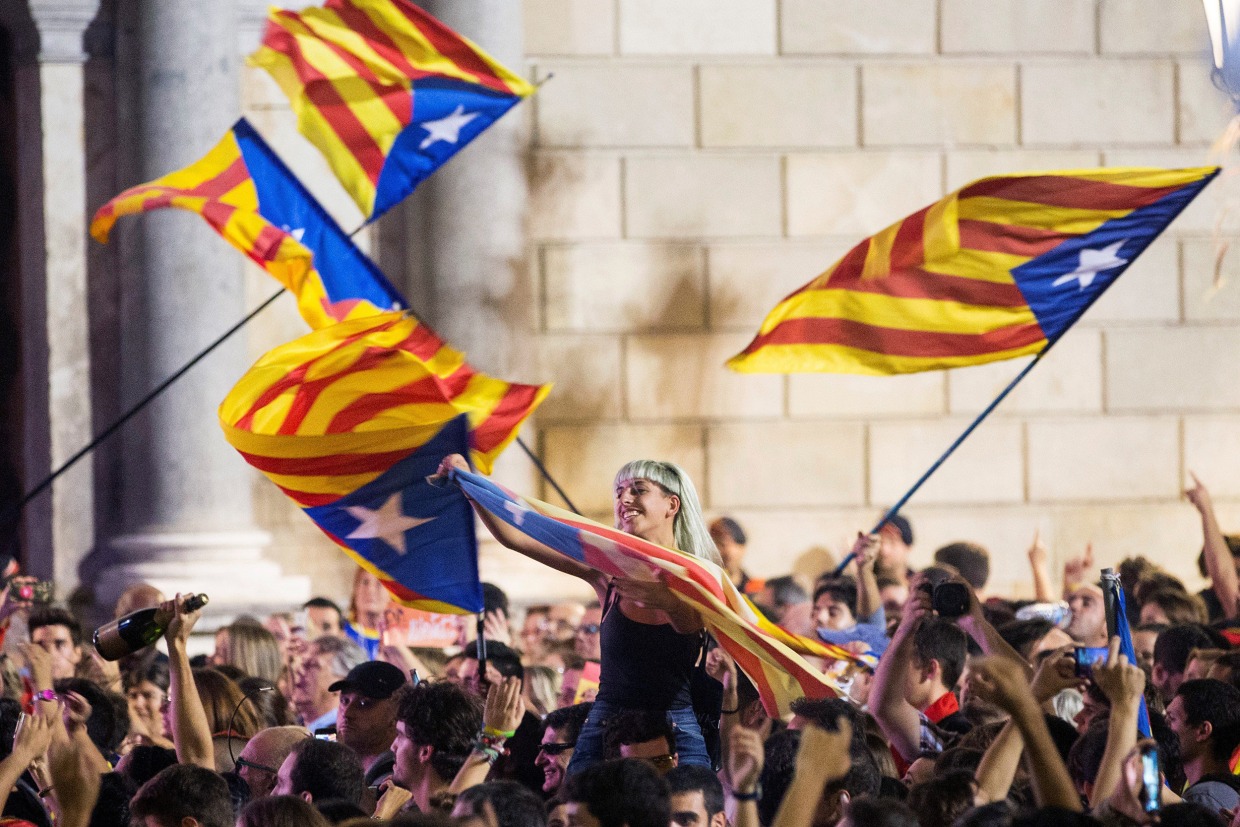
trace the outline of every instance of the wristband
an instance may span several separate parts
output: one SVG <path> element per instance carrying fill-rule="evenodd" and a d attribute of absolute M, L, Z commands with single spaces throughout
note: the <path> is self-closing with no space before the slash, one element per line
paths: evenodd
<path fill-rule="evenodd" d="M 511 730 L 505 731 L 496 729 L 490 726 L 485 726 L 482 731 L 482 735 L 488 736 L 494 738 L 506 739 L 515 736 L 515 730 Z"/>
<path fill-rule="evenodd" d="M 755 789 L 749 792 L 741 792 L 733 791 L 732 796 L 737 802 L 755 801 L 759 800 L 761 793 L 760 787 L 755 787 Z"/>
<path fill-rule="evenodd" d="M 49 702 L 55 702 L 59 697 L 55 691 L 50 689 L 44 689 L 33 694 L 33 699 Z"/>
<path fill-rule="evenodd" d="M 725 709 L 721 709 L 721 715 L 727 715 L 736 714 L 739 710 L 739 706 L 729 710 Z"/>

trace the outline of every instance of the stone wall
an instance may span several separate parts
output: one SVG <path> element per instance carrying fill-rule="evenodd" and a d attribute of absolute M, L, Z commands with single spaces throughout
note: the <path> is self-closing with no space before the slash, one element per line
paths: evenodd
<path fill-rule="evenodd" d="M 548 467 L 585 511 L 607 517 L 611 476 L 623 461 L 641 455 L 683 463 L 697 483 L 709 513 L 735 515 L 751 534 L 751 569 L 763 576 L 822 565 L 815 548 L 837 550 L 901 494 L 1022 366 L 1016 362 L 900 377 L 738 375 L 722 367 L 779 299 L 826 268 L 856 241 L 979 176 L 1021 170 L 1133 165 L 1206 165 L 1230 114 L 1227 98 L 1211 86 L 1204 16 L 1194 0 L 524 0 L 529 76 L 548 80 L 525 110 L 532 119 L 530 242 L 538 276 L 540 379 L 557 383 L 536 424 Z M 996 592 L 1032 593 L 1024 550 L 1037 529 L 1058 560 L 1092 542 L 1100 566 L 1140 552 L 1194 582 L 1200 539 L 1195 513 L 1179 495 L 1190 468 L 1214 490 L 1225 526 L 1240 526 L 1240 302 L 1237 253 L 1225 257 L 1222 289 L 1214 288 L 1215 221 L 1234 230 L 1235 185 L 1222 177 L 1179 219 L 908 506 L 923 561 L 943 542 L 972 538 L 991 548 Z M 519 597 L 543 596 L 561 583 L 493 554 Z"/>

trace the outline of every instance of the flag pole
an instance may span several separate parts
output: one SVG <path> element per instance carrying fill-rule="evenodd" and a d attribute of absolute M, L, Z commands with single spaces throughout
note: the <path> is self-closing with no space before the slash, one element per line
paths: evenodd
<path fill-rule="evenodd" d="M 874 526 L 869 533 L 877 535 L 884 527 L 973 432 L 998 406 L 1033 369 L 1058 339 L 1056 339 L 1034 357 L 1009 383 L 975 418 L 908 490 L 887 510 Z M 856 555 L 850 552 L 834 571 L 834 576 L 840 576 Z"/>

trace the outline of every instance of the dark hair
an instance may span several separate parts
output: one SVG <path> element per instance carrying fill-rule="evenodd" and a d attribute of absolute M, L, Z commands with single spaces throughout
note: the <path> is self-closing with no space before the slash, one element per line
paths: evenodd
<path fill-rule="evenodd" d="M 307 791 L 314 800 L 341 799 L 358 804 L 365 790 L 364 770 L 356 754 L 344 744 L 313 738 L 307 738 L 297 743 L 290 753 L 296 757 L 289 777 L 291 792 L 298 795 Z"/>
<path fill-rule="evenodd" d="M 134 666 L 122 674 L 122 686 L 126 691 L 135 688 L 144 682 L 148 682 L 158 687 L 166 694 L 169 689 L 170 682 L 169 673 L 169 663 L 167 657 L 161 653 L 155 652 L 153 657 L 143 658 Z"/>
<path fill-rule="evenodd" d="M 762 790 L 762 795 L 758 802 L 758 812 L 760 824 L 771 825 L 791 782 L 800 741 L 801 732 L 794 730 L 785 730 L 768 736 L 764 744 L 764 760 L 759 782 Z"/>
<path fill-rule="evenodd" d="M 917 817 L 909 807 L 901 801 L 866 796 L 850 800 L 848 811 L 849 822 L 857 827 L 919 827 Z"/>
<path fill-rule="evenodd" d="M 448 682 L 422 682 L 415 686 L 406 684 L 399 690 L 397 719 L 404 727 L 405 735 L 416 744 L 432 746 L 431 766 L 443 781 L 449 781 L 454 778 L 472 749 L 473 740 L 482 726 L 482 700 L 461 688 Z"/>
<path fill-rule="evenodd" d="M 842 698 L 829 698 L 813 699 L 802 697 L 792 701 L 790 708 L 794 714 L 823 729 L 832 730 L 836 728 L 838 719 L 843 716 L 852 724 L 852 737 L 849 748 L 854 750 L 866 748 L 864 738 L 867 727 L 867 715 L 852 703 Z"/>
<path fill-rule="evenodd" d="M 788 606 L 804 604 L 809 601 L 809 597 L 804 588 L 790 575 L 767 579 L 765 587 L 771 591 L 771 599 L 776 609 L 782 609 Z"/>
<path fill-rule="evenodd" d="M 593 705 L 590 701 L 552 710 L 543 720 L 544 727 L 564 731 L 565 742 L 575 744 Z"/>
<path fill-rule="evenodd" d="M 648 742 L 662 737 L 666 742 L 669 753 L 675 753 L 675 731 L 669 716 L 666 712 L 650 710 L 624 709 L 612 716 L 606 721 L 604 729 L 605 755 L 610 758 L 620 757 L 620 746 Z"/>
<path fill-rule="evenodd" d="M 275 684 L 265 678 L 253 676 L 248 676 L 238 682 L 238 686 L 254 710 L 262 728 L 291 725 L 296 723 L 290 713 L 287 699 Z"/>
<path fill-rule="evenodd" d="M 667 784 L 647 762 L 636 759 L 620 759 L 598 763 L 568 777 L 562 791 L 563 800 L 586 805 L 601 827 L 665 827 L 670 823 L 670 804 Z"/>
<path fill-rule="evenodd" d="M 1197 679 L 1183 682 L 1174 695 L 1181 699 L 1187 722 L 1194 725 L 1209 722 L 1212 726 L 1210 745 L 1212 755 L 1216 758 L 1227 759 L 1240 739 L 1240 690 L 1230 685 L 1214 679 Z"/>
<path fill-rule="evenodd" d="M 139 822 L 149 816 L 164 824 L 179 825 L 184 818 L 194 818 L 204 827 L 234 827 L 234 814 L 228 785 L 220 775 L 204 768 L 189 764 L 177 764 L 163 770 L 140 788 L 130 802 L 131 818 Z"/>
<path fill-rule="evenodd" d="M 486 612 L 498 611 L 502 613 L 506 618 L 510 616 L 510 608 L 509 599 L 505 592 L 499 587 L 490 583 L 484 582 L 481 584 L 483 596 L 484 610 Z"/>
<path fill-rule="evenodd" d="M 312 598 L 304 603 L 302 609 L 317 608 L 322 608 L 334 610 L 340 617 L 343 620 L 344 613 L 340 606 L 335 602 L 325 597 L 318 596 Z"/>
<path fill-rule="evenodd" d="M 1233 558 L 1240 558 L 1240 536 L 1236 535 L 1225 535 L 1225 540 L 1229 550 Z M 1197 559 L 1197 565 L 1200 575 L 1204 578 L 1209 576 L 1209 574 L 1205 559 L 1204 547 Z"/>
<path fill-rule="evenodd" d="M 1102 763 L 1108 737 L 1109 721 L 1104 716 L 1094 720 L 1086 731 L 1076 741 L 1070 749 L 1066 766 L 1072 779 L 1078 786 L 1095 782 Z"/>
<path fill-rule="evenodd" d="M 489 802 L 494 810 L 497 827 L 546 827 L 546 817 L 542 799 L 531 790 L 518 782 L 510 780 L 498 780 L 485 782 L 466 789 L 457 797 L 457 805 L 467 806 L 471 815 L 481 817 L 484 813 L 483 802 Z"/>
<path fill-rule="evenodd" d="M 689 765 L 674 767 L 664 777 L 669 787 L 669 792 L 673 795 L 678 793 L 700 791 L 703 797 L 704 806 L 708 818 L 724 810 L 724 790 L 716 774 L 708 767 Z"/>
<path fill-rule="evenodd" d="M 91 712 L 86 724 L 87 734 L 105 757 L 113 756 L 129 732 L 130 724 L 128 702 L 124 696 L 106 690 L 92 681 L 81 678 L 66 678 L 57 680 L 53 684 L 55 691 L 59 693 L 74 692 L 82 696 L 91 706 Z"/>
<path fill-rule="evenodd" d="M 137 788 L 130 778 L 112 772 L 101 775 L 99 793 L 87 827 L 112 827 L 130 824 L 130 801 Z"/>
<path fill-rule="evenodd" d="M 1212 648 L 1212 639 L 1201 625 L 1193 624 L 1176 624 L 1159 633 L 1154 646 L 1154 664 L 1173 674 L 1180 674 L 1184 671 L 1193 648 Z"/>
<path fill-rule="evenodd" d="M 29 632 L 33 633 L 36 629 L 49 626 L 63 626 L 67 628 L 70 634 L 72 642 L 75 646 L 81 645 L 83 636 L 81 624 L 72 614 L 65 609 L 53 606 L 41 606 L 31 610 L 27 623 Z"/>
<path fill-rule="evenodd" d="M 989 551 L 982 546 L 971 542 L 962 541 L 949 544 L 936 550 L 934 557 L 936 563 L 949 565 L 958 571 L 963 578 L 975 589 L 981 589 L 986 585 L 990 572 Z"/>
<path fill-rule="evenodd" d="M 1170 805 L 1160 810 L 1158 824 L 1163 827 L 1224 827 L 1227 823 L 1216 810 L 1198 803 L 1187 801 L 1183 801 L 1177 804 Z"/>
<path fill-rule="evenodd" d="M 830 595 L 833 601 L 847 606 L 851 614 L 856 618 L 857 610 L 857 585 L 855 579 L 848 575 L 821 580 L 815 589 L 812 601 L 816 604 L 820 596 L 826 594 Z"/>
<path fill-rule="evenodd" d="M 515 650 L 503 643 L 487 639 L 486 644 L 486 652 L 487 662 L 495 667 L 498 672 L 504 677 L 517 677 L 524 681 L 524 669 L 521 663 L 520 656 Z M 471 645 L 466 647 L 461 653 L 466 660 L 477 660 L 477 648 Z"/>
<path fill-rule="evenodd" d="M 740 545 L 745 545 L 747 542 L 747 537 L 744 531 L 737 521 L 730 517 L 724 516 L 718 518 L 712 522 L 711 527 L 719 526 L 734 542 Z"/>
<path fill-rule="evenodd" d="M 918 816 L 921 827 L 951 827 L 955 819 L 974 807 L 975 785 L 973 772 L 958 770 L 935 776 L 930 780 L 913 786 L 909 791 L 908 805 Z"/>
<path fill-rule="evenodd" d="M 940 665 L 943 685 L 950 691 L 955 687 L 963 671 L 968 648 L 966 634 L 951 622 L 937 618 L 927 618 L 915 631 L 913 641 L 913 648 L 916 658 L 923 664 L 927 664 L 932 660 L 938 661 Z"/>
<path fill-rule="evenodd" d="M 1056 626 L 1048 620 L 1041 618 L 1033 618 L 1025 620 L 1015 620 L 1003 624 L 995 629 L 1003 639 L 1024 658 L 1028 659 L 1035 645 L 1049 634 Z"/>
<path fill-rule="evenodd" d="M 339 824 L 354 819 L 369 819 L 369 813 L 356 803 L 341 799 L 329 799 L 324 801 L 315 801 L 314 806 L 325 819 L 332 824 Z"/>
<path fill-rule="evenodd" d="M 1140 605 L 1154 604 L 1160 607 L 1167 616 L 1170 623 L 1204 623 L 1208 618 L 1208 613 L 1202 599 L 1176 588 L 1162 587 L 1144 594 Z"/>
<path fill-rule="evenodd" d="M 174 749 L 145 745 L 134 747 L 128 754 L 125 773 L 132 781 L 135 786 L 140 786 L 148 781 L 164 769 L 177 763 L 176 753 Z"/>
<path fill-rule="evenodd" d="M 244 807 L 237 821 L 238 827 L 325 827 L 329 822 L 312 804 L 295 795 L 283 795 L 279 796 L 268 796 L 253 800 Z"/>

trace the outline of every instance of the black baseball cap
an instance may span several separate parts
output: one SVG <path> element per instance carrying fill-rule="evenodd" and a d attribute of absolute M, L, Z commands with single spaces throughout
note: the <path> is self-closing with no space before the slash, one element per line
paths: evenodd
<path fill-rule="evenodd" d="M 890 527 L 896 530 L 904 544 L 908 545 L 912 545 L 914 541 L 914 537 L 910 522 L 902 515 L 897 513 L 889 518 L 885 523 L 884 528 Z"/>
<path fill-rule="evenodd" d="M 392 696 L 406 681 L 404 672 L 392 664 L 382 661 L 367 661 L 355 667 L 342 679 L 331 684 L 328 689 L 332 692 L 347 690 L 359 693 L 372 699 L 383 700 Z"/>

